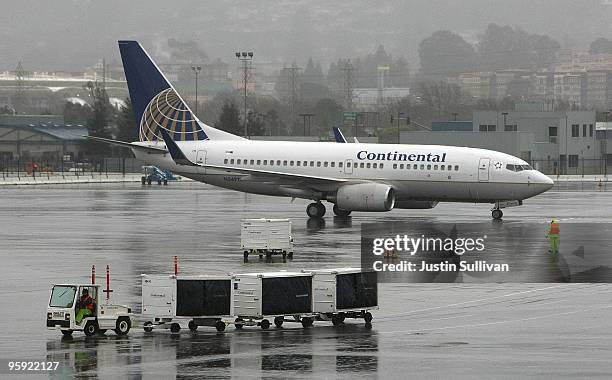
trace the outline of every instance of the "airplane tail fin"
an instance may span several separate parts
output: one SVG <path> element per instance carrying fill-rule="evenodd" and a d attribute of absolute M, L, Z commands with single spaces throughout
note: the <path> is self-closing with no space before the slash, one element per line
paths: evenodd
<path fill-rule="evenodd" d="M 347 141 L 346 139 L 339 128 L 337 127 L 333 127 L 333 131 L 336 143 L 347 143 Z"/>
<path fill-rule="evenodd" d="M 241 139 L 243 138 L 210 127 L 200 121 L 176 91 L 138 41 L 119 41 L 119 47 L 129 91 L 137 122 L 139 123 L 139 141 L 160 141 L 164 139 L 159 131 L 164 130 L 175 140 L 182 141 L 206 140 L 212 137 L 223 139 Z"/>

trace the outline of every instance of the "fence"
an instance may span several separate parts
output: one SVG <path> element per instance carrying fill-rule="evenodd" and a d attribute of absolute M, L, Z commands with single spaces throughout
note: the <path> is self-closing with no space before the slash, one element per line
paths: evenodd
<path fill-rule="evenodd" d="M 104 159 L 72 162 L 57 160 L 38 160 L 40 161 L 4 159 L 0 161 L 0 170 L 2 179 L 18 178 L 24 177 L 28 178 L 59 177 L 57 176 L 65 177 L 98 176 L 106 174 L 130 174 L 142 172 L 142 166 L 147 163 L 133 158 L 102 158 Z"/>
<path fill-rule="evenodd" d="M 579 158 L 574 160 L 570 159 L 568 163 L 563 160 L 559 161 L 555 160 L 533 160 L 529 161 L 534 168 L 548 175 L 604 175 L 611 174 L 612 170 L 612 162 L 606 162 L 606 159 L 593 159 Z"/>

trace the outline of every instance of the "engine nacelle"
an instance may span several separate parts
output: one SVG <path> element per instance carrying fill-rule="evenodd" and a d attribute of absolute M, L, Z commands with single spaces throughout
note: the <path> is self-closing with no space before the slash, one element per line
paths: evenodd
<path fill-rule="evenodd" d="M 438 201 L 429 201 L 407 200 L 397 200 L 395 204 L 395 208 L 404 209 L 430 209 L 435 207 L 438 203 Z"/>
<path fill-rule="evenodd" d="M 395 191 L 391 186 L 383 184 L 369 183 L 342 185 L 338 190 L 335 199 L 336 205 L 340 208 L 347 211 L 389 211 L 393 209 L 395 202 Z"/>

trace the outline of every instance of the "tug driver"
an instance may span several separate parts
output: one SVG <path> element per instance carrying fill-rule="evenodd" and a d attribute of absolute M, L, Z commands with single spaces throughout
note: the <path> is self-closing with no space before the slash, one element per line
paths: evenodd
<path fill-rule="evenodd" d="M 82 294 L 77 304 L 77 313 L 75 317 L 76 324 L 81 324 L 82 318 L 94 315 L 95 305 L 93 298 L 90 296 L 87 288 L 82 289 Z"/>

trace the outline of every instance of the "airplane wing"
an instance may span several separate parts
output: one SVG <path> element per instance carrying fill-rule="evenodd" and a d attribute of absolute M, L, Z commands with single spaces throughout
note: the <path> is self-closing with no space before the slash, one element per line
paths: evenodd
<path fill-rule="evenodd" d="M 311 183 L 315 182 L 321 184 L 339 184 L 349 182 L 344 179 L 296 174 L 265 170 L 226 166 L 222 165 L 201 164 L 195 163 L 188 159 L 176 143 L 164 129 L 159 129 L 170 154 L 175 163 L 181 165 L 201 167 L 209 169 L 213 169 L 224 170 L 232 173 L 247 174 L 260 177 L 265 177 L 269 178 L 269 182 L 281 185 L 290 185 L 298 183 Z"/>
<path fill-rule="evenodd" d="M 91 140 L 107 143 L 113 145 L 121 146 L 127 148 L 139 150 L 144 151 L 148 153 L 161 154 L 165 154 L 169 152 L 165 149 L 154 147 L 144 146 L 128 142 L 92 136 L 83 136 Z"/>

